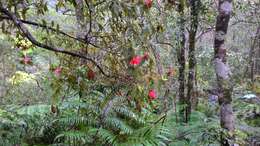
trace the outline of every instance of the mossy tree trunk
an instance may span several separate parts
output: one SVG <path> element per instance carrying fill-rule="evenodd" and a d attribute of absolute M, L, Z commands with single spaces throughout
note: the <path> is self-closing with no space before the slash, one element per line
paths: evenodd
<path fill-rule="evenodd" d="M 189 34 L 189 54 L 188 58 L 189 62 L 188 81 L 186 101 L 187 101 L 186 114 L 186 121 L 189 121 L 192 107 L 191 102 L 194 97 L 194 90 L 195 72 L 196 59 L 195 56 L 195 49 L 196 35 L 199 21 L 198 18 L 199 14 L 200 0 L 192 0 L 190 1 L 191 17 L 191 22 Z"/>
<path fill-rule="evenodd" d="M 216 24 L 215 32 L 214 49 L 214 61 L 213 61 L 217 78 L 218 91 L 220 110 L 220 119 L 221 127 L 226 130 L 227 130 L 229 134 L 231 134 L 235 131 L 234 116 L 232 106 L 231 104 L 232 100 L 232 90 L 233 88 L 230 80 L 230 76 L 231 74 L 230 69 L 227 63 L 227 49 L 225 46 L 225 37 L 227 33 L 229 21 L 232 10 L 232 0 L 219 0 L 218 13 Z M 221 141 L 221 145 L 224 146 L 232 146 L 231 142 L 227 140 L 227 138 L 222 135 Z M 232 134 L 231 137 L 228 137 L 232 139 Z"/>
<path fill-rule="evenodd" d="M 185 61 L 186 63 L 185 54 L 185 40 L 186 42 L 185 33 L 185 25 L 184 10 L 185 2 L 184 0 L 180 0 L 180 4 L 178 6 L 178 11 L 180 16 L 179 20 L 180 32 L 180 41 L 178 53 L 179 72 L 179 78 L 178 76 L 179 84 L 179 101 L 181 106 L 180 111 L 180 120 L 181 122 L 185 122 L 186 120 L 186 112 L 185 107 L 187 104 L 185 96 Z"/>

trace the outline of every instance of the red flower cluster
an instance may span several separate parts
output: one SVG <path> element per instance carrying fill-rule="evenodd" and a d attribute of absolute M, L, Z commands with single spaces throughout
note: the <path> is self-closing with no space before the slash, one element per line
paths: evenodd
<path fill-rule="evenodd" d="M 140 64 L 142 61 L 142 57 L 140 56 L 136 56 L 132 58 L 130 62 L 130 65 L 136 66 Z"/>
<path fill-rule="evenodd" d="M 60 76 L 62 69 L 61 67 L 57 67 L 56 69 L 55 67 L 54 73 L 56 76 Z"/>
<path fill-rule="evenodd" d="M 89 69 L 87 73 L 87 79 L 90 80 L 94 80 L 95 76 L 95 72 L 93 70 Z"/>
<path fill-rule="evenodd" d="M 23 61 L 22 59 L 23 64 L 30 64 L 31 62 L 31 58 L 27 56 L 24 56 Z"/>
<path fill-rule="evenodd" d="M 144 0 L 144 2 L 147 8 L 151 8 L 153 2 L 151 1 L 153 0 Z"/>
<path fill-rule="evenodd" d="M 156 91 L 153 89 L 149 90 L 149 91 L 148 95 L 150 100 L 153 100 L 157 98 Z"/>
<path fill-rule="evenodd" d="M 148 60 L 149 56 L 148 52 L 145 52 L 143 56 L 134 56 L 131 60 L 129 64 L 133 66 L 137 66 L 138 65 L 144 60 Z"/>

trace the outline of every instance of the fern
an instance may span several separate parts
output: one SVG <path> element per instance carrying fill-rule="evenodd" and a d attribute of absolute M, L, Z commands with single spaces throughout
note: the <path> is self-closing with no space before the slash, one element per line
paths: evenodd
<path fill-rule="evenodd" d="M 120 96 L 113 96 L 108 92 L 91 91 L 87 96 L 79 98 L 77 96 L 67 99 L 64 103 L 57 104 L 60 112 L 54 115 L 50 111 L 50 105 L 45 105 L 43 104 L 18 108 L 14 108 L 13 111 L 28 125 L 25 133 L 24 131 L 22 138 L 17 141 L 24 141 L 31 145 L 40 144 L 38 143 L 60 145 L 64 144 L 70 146 L 100 145 L 117 146 L 141 145 L 154 146 L 160 145 L 164 146 L 169 140 L 169 132 L 164 127 L 157 125 L 152 122 L 156 116 L 148 111 L 141 113 L 136 113 L 135 108 L 131 108 L 125 98 Z M 15 121 L 13 127 L 19 122 Z"/>
<path fill-rule="evenodd" d="M 106 118 L 106 119 L 104 123 L 105 126 L 114 130 L 119 131 L 121 132 L 119 133 L 126 134 L 131 134 L 133 133 L 133 129 L 123 121 L 119 119 L 114 117 L 115 118 Z"/>
<path fill-rule="evenodd" d="M 166 120 L 165 126 L 169 129 L 171 130 L 170 141 L 169 145 L 175 146 L 176 145 L 185 145 L 194 146 L 201 145 L 201 146 L 205 145 L 214 144 L 218 143 L 218 138 L 221 131 L 220 132 L 221 129 L 219 125 L 219 121 L 218 118 L 209 118 L 204 114 L 200 112 L 193 112 L 191 117 L 191 121 L 186 125 L 178 124 L 177 123 L 173 124 L 176 119 L 174 118 L 173 117 L 175 117 L 174 113 L 168 113 L 171 118 Z"/>
<path fill-rule="evenodd" d="M 125 117 L 129 120 L 132 120 L 139 124 L 145 124 L 144 118 L 143 120 L 140 116 L 139 116 L 130 110 L 129 111 L 128 107 L 124 106 L 120 106 L 118 107 L 113 107 L 113 108 L 116 113 Z"/>
<path fill-rule="evenodd" d="M 81 117 L 80 117 L 76 115 L 71 115 L 73 116 L 63 117 L 58 119 L 58 122 L 63 125 L 66 126 L 72 126 L 81 125 L 96 126 L 96 122 L 93 120 L 89 118 Z"/>
<path fill-rule="evenodd" d="M 7 146 L 12 146 L 16 144 L 20 144 L 22 141 L 22 137 L 24 136 L 27 126 L 27 125 L 23 120 L 19 119 L 19 115 L 17 115 L 14 113 L 9 112 L 0 109 L 0 145 Z"/>
<path fill-rule="evenodd" d="M 77 99 L 71 99 L 67 102 L 63 103 L 60 108 L 62 110 L 61 115 L 57 117 L 56 121 L 63 126 L 64 131 L 59 134 L 56 138 L 56 142 L 66 143 L 70 145 L 82 145 L 86 144 L 93 145 L 93 143 L 96 145 L 112 145 L 116 146 L 125 145 L 165 145 L 164 141 L 168 141 L 167 137 L 169 133 L 167 130 L 150 122 L 146 122 L 146 120 L 151 120 L 150 118 L 144 119 L 141 115 L 136 113 L 128 106 L 126 101 L 124 97 L 117 96 L 113 97 L 108 94 L 106 95 L 98 91 L 90 91 L 92 92 L 85 97 L 89 100 L 85 100 L 85 98 Z"/>
<path fill-rule="evenodd" d="M 132 145 L 147 145 L 156 146 L 161 145 L 163 146 L 167 144 L 165 142 L 169 140 L 166 136 L 166 135 L 170 133 L 167 130 L 160 126 L 150 125 L 151 126 L 142 127 L 144 128 L 137 129 L 130 135 L 129 135 L 125 141 L 116 141 L 117 143 L 115 144 L 121 146 Z"/>
<path fill-rule="evenodd" d="M 88 136 L 85 132 L 77 131 L 66 131 L 68 132 L 63 132 L 57 136 L 55 137 L 55 141 L 58 141 L 64 139 L 65 143 L 70 144 L 68 145 L 73 145 L 77 146 L 78 145 L 82 145 L 86 144 L 87 141 L 86 140 Z"/>
<path fill-rule="evenodd" d="M 101 141 L 103 141 L 100 143 L 114 145 L 114 141 L 115 141 L 117 136 L 111 131 L 106 129 L 101 128 L 99 129 L 93 129 L 92 133 L 93 132 L 96 132 L 96 134 Z"/>
<path fill-rule="evenodd" d="M 52 106 L 48 105 L 41 104 L 39 105 L 33 105 L 25 107 L 23 107 L 17 110 L 17 113 L 21 115 L 40 115 L 45 114 L 49 112 L 50 112 L 50 107 Z"/>

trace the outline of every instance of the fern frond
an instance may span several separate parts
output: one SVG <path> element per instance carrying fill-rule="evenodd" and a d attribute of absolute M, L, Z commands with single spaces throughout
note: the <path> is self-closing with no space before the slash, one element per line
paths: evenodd
<path fill-rule="evenodd" d="M 96 133 L 100 139 L 105 143 L 103 144 L 107 143 L 113 145 L 114 145 L 114 143 L 116 139 L 116 135 L 112 132 L 108 130 L 101 128 L 97 129 L 92 129 L 91 131 L 92 133 Z"/>
<path fill-rule="evenodd" d="M 125 134 L 131 134 L 133 133 L 133 129 L 129 126 L 123 121 L 117 118 L 113 117 L 111 118 L 106 118 L 105 121 L 105 126 L 106 124 L 108 128 L 113 128 L 111 129 L 120 131 L 120 133 Z"/>
<path fill-rule="evenodd" d="M 63 109 L 75 109 L 79 108 L 87 110 L 89 110 L 98 111 L 96 112 L 100 111 L 100 109 L 97 105 L 85 102 L 84 102 L 77 100 L 73 100 L 75 101 L 65 102 L 63 103 L 61 107 Z"/>
<path fill-rule="evenodd" d="M 43 104 L 39 105 L 33 105 L 21 108 L 18 110 L 17 111 L 18 114 L 23 115 L 39 115 L 48 113 L 50 110 L 50 105 L 46 105 Z"/>
<path fill-rule="evenodd" d="M 82 145 L 86 143 L 86 139 L 88 139 L 89 138 L 87 134 L 85 133 L 87 132 L 75 131 L 66 131 L 68 132 L 64 132 L 55 137 L 54 141 L 59 141 L 63 139 L 64 139 L 65 142 L 71 144 L 75 144 Z"/>
<path fill-rule="evenodd" d="M 92 119 L 84 117 L 82 117 L 75 115 L 76 116 L 71 116 L 60 118 L 58 119 L 59 123 L 60 123 L 67 126 L 78 125 L 92 126 L 96 126 L 96 121 L 95 121 Z"/>
<path fill-rule="evenodd" d="M 126 97 L 120 96 L 116 96 L 114 97 L 113 98 L 113 104 L 117 106 L 122 106 L 123 103 L 126 103 Z"/>
<path fill-rule="evenodd" d="M 165 142 L 169 141 L 168 137 L 166 136 L 164 131 L 166 131 L 166 130 L 161 127 L 162 126 L 157 126 L 149 125 L 151 126 L 146 126 L 142 128 L 135 130 L 132 134 L 128 136 L 126 140 L 121 142 L 120 141 L 116 141 L 119 146 L 135 145 L 139 146 L 143 145 L 152 146 L 158 146 L 158 145 L 162 146 L 166 145 Z M 167 132 L 167 134 L 169 134 L 168 131 Z"/>
<path fill-rule="evenodd" d="M 141 125 L 145 124 L 144 118 L 143 120 L 140 116 L 139 116 L 130 110 L 126 106 L 122 106 L 118 107 L 116 106 L 112 108 L 114 109 L 114 111 L 120 115 L 121 115 L 131 120 L 133 120 L 139 124 L 143 124 Z"/>

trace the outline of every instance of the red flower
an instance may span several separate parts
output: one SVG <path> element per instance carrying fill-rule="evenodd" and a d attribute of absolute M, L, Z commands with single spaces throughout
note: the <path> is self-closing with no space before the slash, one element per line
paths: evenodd
<path fill-rule="evenodd" d="M 147 8 L 151 8 L 152 4 L 152 0 L 144 0 L 144 2 Z"/>
<path fill-rule="evenodd" d="M 152 90 L 149 90 L 148 97 L 149 95 L 149 99 L 153 100 L 157 98 L 156 91 L 154 89 L 150 89 Z"/>
<path fill-rule="evenodd" d="M 142 61 L 142 57 L 140 56 L 136 56 L 132 58 L 130 62 L 130 66 L 131 65 L 135 66 L 140 64 Z"/>
<path fill-rule="evenodd" d="M 61 67 L 57 67 L 54 71 L 54 73 L 56 76 L 60 76 L 62 69 Z"/>
<path fill-rule="evenodd" d="M 94 71 L 90 69 L 89 71 L 88 69 L 87 75 L 87 79 L 90 80 L 94 80 L 95 76 L 95 72 Z"/>
<path fill-rule="evenodd" d="M 149 53 L 147 52 L 145 52 L 142 58 L 144 60 L 148 60 L 149 56 Z"/>
<path fill-rule="evenodd" d="M 23 60 L 21 61 L 25 64 L 30 64 L 31 62 L 31 58 L 27 56 L 24 56 Z"/>

